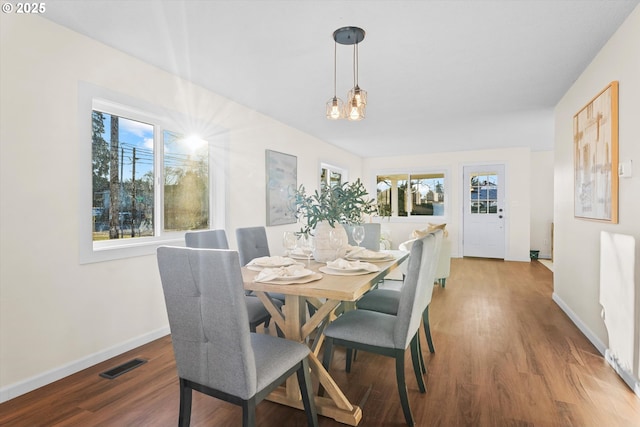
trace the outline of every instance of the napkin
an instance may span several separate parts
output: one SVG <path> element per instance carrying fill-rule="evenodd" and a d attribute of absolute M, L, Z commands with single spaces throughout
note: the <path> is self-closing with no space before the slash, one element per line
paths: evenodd
<path fill-rule="evenodd" d="M 295 277 L 299 277 L 303 272 L 305 266 L 299 265 L 293 265 L 287 267 L 269 268 L 265 268 L 259 272 L 259 273 L 255 278 L 255 282 L 266 282 L 271 281 L 277 279 L 285 279 L 290 276 Z"/>
<path fill-rule="evenodd" d="M 389 255 L 388 254 L 383 252 L 378 252 L 367 249 L 363 249 L 360 251 L 356 251 L 348 254 L 349 259 L 350 258 L 373 259 L 380 259 L 385 258 Z"/>
<path fill-rule="evenodd" d="M 356 261 L 349 261 L 339 258 L 334 261 L 327 262 L 327 267 L 336 270 L 349 270 L 354 271 L 358 270 L 377 271 L 379 270 L 377 266 L 371 264 L 366 262 Z"/>
<path fill-rule="evenodd" d="M 286 265 L 290 265 L 296 262 L 287 257 L 279 256 L 264 256 L 262 257 L 256 258 L 250 261 L 248 265 L 260 266 L 265 267 L 273 267 Z"/>

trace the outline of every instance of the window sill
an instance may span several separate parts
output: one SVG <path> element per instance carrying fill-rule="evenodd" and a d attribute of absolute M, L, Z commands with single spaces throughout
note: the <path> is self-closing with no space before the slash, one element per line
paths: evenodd
<path fill-rule="evenodd" d="M 97 242 L 90 242 L 86 249 L 80 251 L 80 264 L 85 264 L 109 261 L 140 256 L 154 255 L 158 247 L 166 245 L 180 246 L 184 246 L 184 234 L 173 234 L 169 236 L 154 238 L 141 238 L 138 240 L 126 239 L 126 243 L 122 240 L 117 240 Z"/>

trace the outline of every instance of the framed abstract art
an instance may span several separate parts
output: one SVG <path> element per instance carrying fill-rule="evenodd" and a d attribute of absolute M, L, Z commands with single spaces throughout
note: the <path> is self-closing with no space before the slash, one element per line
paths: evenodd
<path fill-rule="evenodd" d="M 295 210 L 293 201 L 290 197 L 295 191 L 297 187 L 297 157 L 295 156 L 270 150 L 266 150 L 266 201 L 267 225 L 271 226 L 296 223 Z"/>
<path fill-rule="evenodd" d="M 599 93 L 574 116 L 574 213 L 575 217 L 612 223 L 618 223 L 618 82 L 614 81 Z"/>

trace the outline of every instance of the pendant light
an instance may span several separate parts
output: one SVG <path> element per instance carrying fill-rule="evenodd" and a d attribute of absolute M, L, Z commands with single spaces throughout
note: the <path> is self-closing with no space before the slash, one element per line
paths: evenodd
<path fill-rule="evenodd" d="M 365 116 L 365 112 L 367 97 L 367 93 L 358 86 L 358 45 L 364 38 L 365 34 L 364 30 L 358 27 L 342 27 L 333 32 L 334 44 L 334 97 L 327 102 L 326 114 L 328 119 L 335 120 L 346 118 L 351 121 L 355 121 L 362 120 Z M 347 103 L 343 106 L 342 100 L 337 97 L 336 82 L 336 70 L 337 44 L 350 45 L 354 45 L 353 58 L 353 67 L 354 85 L 348 94 Z"/>
<path fill-rule="evenodd" d="M 337 46 L 337 42 L 334 42 L 334 94 L 333 98 L 328 101 L 326 105 L 326 115 L 328 119 L 332 120 L 336 120 L 344 118 L 344 111 L 345 113 L 343 102 L 336 94 L 336 66 Z"/>
<path fill-rule="evenodd" d="M 354 81 L 354 85 L 348 94 L 347 109 L 346 116 L 348 120 L 355 121 L 364 119 L 367 93 L 358 86 L 358 67 L 359 63 L 358 52 L 358 45 L 357 41 L 354 45 L 353 63 Z"/>

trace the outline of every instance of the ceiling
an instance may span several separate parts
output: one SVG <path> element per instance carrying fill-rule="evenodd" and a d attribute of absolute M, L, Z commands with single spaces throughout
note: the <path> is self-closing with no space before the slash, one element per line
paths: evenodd
<path fill-rule="evenodd" d="M 177 1 L 49 0 L 44 17 L 185 78 L 226 97 L 302 131 L 363 157 L 487 148 L 474 146 L 473 132 L 460 133 L 458 138 L 448 137 L 446 147 L 438 142 L 463 128 L 473 129 L 479 123 L 496 123 L 488 132 L 500 132 L 499 120 L 514 123 L 550 118 L 555 105 L 640 0 L 565 0 L 333 1 L 329 0 Z M 333 95 L 333 31 L 342 26 L 360 26 L 367 32 L 359 48 L 359 86 L 368 91 L 367 118 L 358 122 L 326 120 L 325 104 Z M 353 83 L 352 46 L 337 45 L 337 93 L 344 100 Z M 541 138 L 530 146 L 534 150 L 553 148 L 552 138 Z M 518 138 L 497 138 L 496 146 L 521 146 Z"/>

